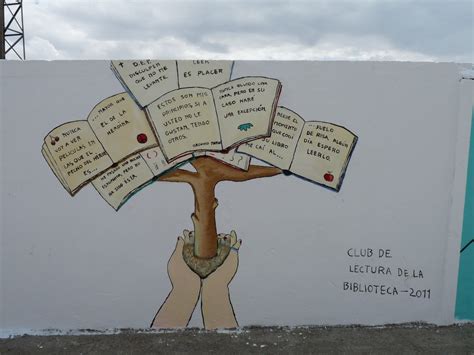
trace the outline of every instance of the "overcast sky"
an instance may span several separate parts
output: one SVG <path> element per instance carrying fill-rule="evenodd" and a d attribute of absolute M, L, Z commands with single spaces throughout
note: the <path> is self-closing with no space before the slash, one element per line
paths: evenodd
<path fill-rule="evenodd" d="M 394 0 L 262 1 L 252 0 L 194 1 L 110 0 L 24 0 L 24 7 L 27 59 L 189 58 L 228 59 L 321 59 L 344 60 L 392 60 L 473 62 L 473 1 L 455 0 Z"/>

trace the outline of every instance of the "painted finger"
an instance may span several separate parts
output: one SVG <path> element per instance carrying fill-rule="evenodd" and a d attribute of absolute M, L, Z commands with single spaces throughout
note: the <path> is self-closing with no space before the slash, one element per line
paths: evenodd
<path fill-rule="evenodd" d="M 231 249 L 236 252 L 238 252 L 241 246 L 242 242 L 242 240 L 238 240 L 232 247 Z"/>
<path fill-rule="evenodd" d="M 228 238 L 228 236 L 224 233 L 220 233 L 217 235 L 218 241 L 218 243 L 221 244 L 225 244 Z"/>
<path fill-rule="evenodd" d="M 234 245 L 237 241 L 237 235 L 235 231 L 233 229 L 230 233 L 230 245 L 233 246 L 234 246 Z"/>
<path fill-rule="evenodd" d="M 190 231 L 186 229 L 184 231 L 183 229 L 183 233 L 184 241 L 187 243 L 189 243 L 190 233 Z"/>
<path fill-rule="evenodd" d="M 194 231 L 190 231 L 189 234 L 189 242 L 190 244 L 194 244 L 195 237 L 195 233 Z"/>
<path fill-rule="evenodd" d="M 178 236 L 176 245 L 175 250 L 176 251 L 180 252 L 181 251 L 182 251 L 185 241 L 184 241 L 183 237 L 179 236 Z"/>
<path fill-rule="evenodd" d="M 233 243 L 232 242 L 232 236 L 230 234 L 226 234 L 225 238 L 225 242 L 227 246 L 232 247 Z"/>

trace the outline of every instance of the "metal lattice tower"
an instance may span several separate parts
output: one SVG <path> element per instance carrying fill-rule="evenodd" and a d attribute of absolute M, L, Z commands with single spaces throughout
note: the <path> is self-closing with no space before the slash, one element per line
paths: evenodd
<path fill-rule="evenodd" d="M 23 7 L 22 0 L 2 0 L 3 5 L 2 12 L 0 15 L 0 24 L 3 31 L 1 32 L 0 59 L 5 59 L 8 53 L 13 56 L 23 60 L 26 58 L 25 53 L 24 27 L 23 18 Z"/>

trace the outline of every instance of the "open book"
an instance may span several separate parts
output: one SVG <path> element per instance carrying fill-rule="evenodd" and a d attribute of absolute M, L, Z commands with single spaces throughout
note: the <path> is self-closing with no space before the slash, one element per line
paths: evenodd
<path fill-rule="evenodd" d="M 191 152 L 207 150 L 214 151 L 226 150 L 248 141 L 269 136 L 271 129 L 281 89 L 281 85 L 278 80 L 264 77 L 242 77 L 217 86 L 211 89 L 198 87 L 184 88 L 172 91 L 160 97 L 146 107 L 147 114 L 155 129 L 160 145 L 167 159 L 171 160 Z"/>
<path fill-rule="evenodd" d="M 42 146 L 42 153 L 54 173 L 67 191 L 73 195 L 85 184 L 114 164 L 135 153 L 158 145 L 157 140 L 144 112 L 134 102 L 127 93 L 120 93 L 103 100 L 93 108 L 86 120 L 68 122 L 57 127 L 48 133 Z"/>
<path fill-rule="evenodd" d="M 153 147 L 139 153 L 131 156 L 117 164 L 115 164 L 104 172 L 92 180 L 92 184 L 99 193 L 110 206 L 117 210 L 131 197 L 137 192 L 152 182 L 157 178 L 186 163 L 190 160 L 197 156 L 189 154 L 171 162 L 167 162 L 162 151 L 159 147 Z M 250 157 L 244 154 L 238 153 L 233 150 L 227 153 L 214 153 L 208 152 L 197 154 L 199 156 L 208 155 L 226 164 L 242 170 L 248 170 L 249 167 Z"/>
<path fill-rule="evenodd" d="M 211 152 L 213 151 L 198 152 L 193 154 L 195 157 L 204 156 L 210 157 L 221 162 L 225 164 L 241 170 L 248 171 L 250 164 L 251 159 L 249 155 L 237 152 L 236 149 L 232 149 L 224 152 Z"/>
<path fill-rule="evenodd" d="M 120 170 L 118 163 L 125 164 L 124 159 L 128 157 L 132 159 L 134 154 L 144 151 L 141 155 L 154 177 L 158 176 L 186 160 L 193 158 L 192 154 L 185 154 L 170 163 L 166 160 L 162 150 L 158 147 L 158 142 L 151 126 L 144 112 L 135 103 L 127 93 L 119 93 L 103 100 L 95 106 L 89 114 L 87 120 L 78 120 L 65 123 L 49 132 L 45 138 L 42 147 L 42 153 L 50 168 L 66 190 L 73 195 L 83 186 L 108 169 L 108 176 L 111 172 Z M 214 158 L 240 169 L 248 169 L 249 158 L 234 152 L 232 153 L 216 153 Z M 239 155 L 238 159 L 234 158 L 235 153 Z M 145 180 L 143 176 L 136 181 Z M 116 193 L 115 198 L 120 195 Z"/>
<path fill-rule="evenodd" d="M 159 147 L 154 147 L 130 156 L 119 163 L 114 165 L 92 180 L 92 184 L 99 193 L 110 206 L 117 210 L 136 192 L 155 180 L 154 179 L 185 163 L 194 156 L 190 155 L 186 156 L 169 163 L 168 163 Z"/>
<path fill-rule="evenodd" d="M 153 147 L 139 153 L 132 155 L 119 163 L 114 165 L 92 180 L 92 184 L 99 193 L 110 206 L 117 210 L 131 197 L 137 192 L 159 177 L 189 162 L 191 159 L 206 155 L 211 157 L 235 168 L 243 170 L 248 170 L 250 162 L 250 157 L 244 154 L 238 153 L 234 150 L 224 153 L 204 152 L 197 154 L 189 154 L 169 162 L 166 159 L 162 151 L 159 147 Z"/>
<path fill-rule="evenodd" d="M 280 168 L 291 172 L 304 178 L 335 190 L 339 191 L 342 184 L 347 166 L 358 138 L 351 132 L 345 128 L 331 123 L 319 121 L 306 121 L 296 113 L 284 107 L 278 106 L 270 137 L 246 143 L 238 147 L 237 151 L 247 154 Z"/>
<path fill-rule="evenodd" d="M 230 80 L 234 61 L 185 60 L 113 60 L 110 67 L 123 86 L 138 104 L 142 108 L 149 104 L 166 93 L 179 88 L 188 87 L 200 87 L 211 88 Z"/>
<path fill-rule="evenodd" d="M 42 153 L 50 168 L 67 191 L 72 195 L 90 181 L 111 206 L 117 209 L 136 191 L 155 179 L 182 164 L 199 156 L 207 156 L 239 169 L 248 171 L 251 156 L 307 179 L 338 191 L 341 186 L 348 163 L 358 137 L 345 128 L 328 122 L 316 121 L 307 122 L 292 110 L 277 106 L 282 86 L 279 80 L 260 76 L 251 76 L 230 80 L 233 65 L 232 61 L 111 61 L 111 68 L 127 91 L 104 99 L 93 108 L 86 119 L 68 122 L 55 128 L 46 135 L 42 148 Z"/>

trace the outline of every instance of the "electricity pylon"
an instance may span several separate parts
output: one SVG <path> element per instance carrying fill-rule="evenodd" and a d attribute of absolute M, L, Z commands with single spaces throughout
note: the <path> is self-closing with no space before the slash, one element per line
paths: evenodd
<path fill-rule="evenodd" d="M 2 0 L 3 5 L 1 14 L 0 15 L 0 28 L 2 29 L 0 43 L 0 59 L 6 59 L 7 54 L 10 53 L 20 59 L 25 60 L 25 50 L 24 29 L 22 0 Z"/>

